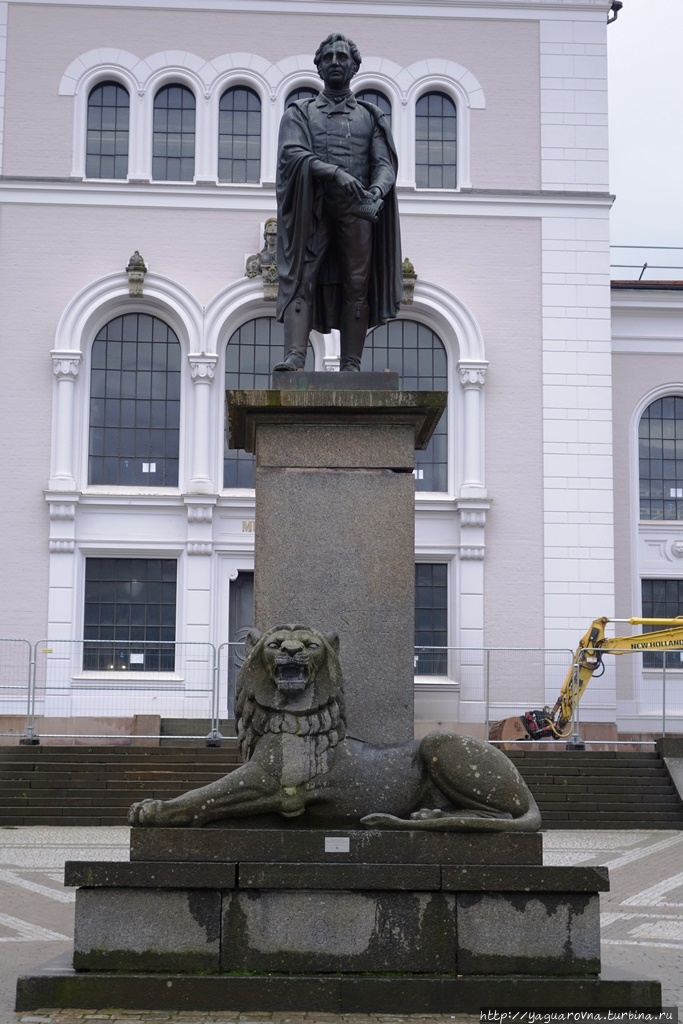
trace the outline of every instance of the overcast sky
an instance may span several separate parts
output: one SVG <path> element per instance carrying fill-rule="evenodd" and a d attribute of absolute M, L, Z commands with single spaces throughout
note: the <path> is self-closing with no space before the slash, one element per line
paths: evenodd
<path fill-rule="evenodd" d="M 612 244 L 680 246 L 680 252 L 652 252 L 645 255 L 649 263 L 683 265 L 683 0 L 624 0 L 624 6 L 616 22 L 608 27 L 610 114 L 610 189 L 617 196 L 612 211 Z M 647 277 L 683 277 L 683 269 L 676 274 L 647 271 Z M 618 249 L 612 256 L 613 262 L 630 262 L 632 254 L 622 260 Z"/>

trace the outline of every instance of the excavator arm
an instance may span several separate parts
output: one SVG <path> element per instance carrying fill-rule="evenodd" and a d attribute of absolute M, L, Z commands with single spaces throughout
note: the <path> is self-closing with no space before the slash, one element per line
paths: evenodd
<path fill-rule="evenodd" d="M 683 617 L 668 619 L 632 617 L 628 619 L 611 620 L 605 616 L 594 620 L 580 641 L 574 654 L 574 659 L 561 688 L 554 707 L 528 711 L 518 718 L 506 719 L 491 725 L 489 739 L 552 739 L 565 738 L 570 732 L 573 712 L 593 676 L 604 671 L 602 660 L 604 653 L 619 655 L 631 651 L 650 651 L 683 650 Z M 610 622 L 627 622 L 632 625 L 665 626 L 670 627 L 629 636 L 605 637 L 605 627 Z"/>

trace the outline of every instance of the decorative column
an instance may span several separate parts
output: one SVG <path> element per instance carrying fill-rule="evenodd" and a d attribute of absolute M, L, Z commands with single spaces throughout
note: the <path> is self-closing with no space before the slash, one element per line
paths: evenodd
<path fill-rule="evenodd" d="M 57 382 L 57 390 L 55 400 L 55 426 L 53 454 L 53 471 L 49 485 L 49 490 L 73 490 L 76 486 L 74 467 L 74 390 L 80 367 L 82 356 L 81 351 L 52 351 L 53 367 Z"/>
<path fill-rule="evenodd" d="M 188 491 L 199 493 L 210 493 L 214 491 L 211 469 L 211 456 L 213 433 L 211 421 L 211 385 L 215 376 L 215 369 L 218 355 L 194 354 L 189 356 L 192 381 L 194 385 L 193 391 L 194 407 L 191 467 L 193 472 L 188 485 Z"/>
<path fill-rule="evenodd" d="M 465 497 L 481 496 L 485 493 L 484 476 L 483 409 L 482 393 L 486 375 L 487 363 L 480 362 L 460 361 L 458 365 L 459 381 L 464 393 L 464 413 L 463 417 L 464 439 L 464 456 L 463 477 L 459 495 Z"/>

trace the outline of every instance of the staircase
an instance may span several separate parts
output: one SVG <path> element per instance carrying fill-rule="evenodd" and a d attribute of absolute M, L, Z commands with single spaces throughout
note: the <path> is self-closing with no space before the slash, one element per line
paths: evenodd
<path fill-rule="evenodd" d="M 192 747 L 89 747 L 23 746 L 0 747 L 0 827 L 27 825 L 124 825 L 130 804 L 145 797 L 169 798 L 214 780 L 234 769 L 241 762 L 235 739 L 227 739 L 220 748 Z M 660 756 L 654 753 L 516 750 L 508 753 L 536 797 L 546 829 L 683 829 L 683 805 Z"/>
<path fill-rule="evenodd" d="M 235 768 L 241 761 L 235 739 L 224 741 L 220 748 L 192 747 L 92 747 L 22 746 L 0 747 L 0 827 L 24 825 L 126 825 L 127 810 L 133 802 L 148 797 L 170 798 L 219 778 Z"/>
<path fill-rule="evenodd" d="M 545 829 L 683 829 L 683 805 L 660 755 L 656 753 L 565 751 L 546 751 L 523 750 L 506 752 L 520 772 L 538 803 Z"/>

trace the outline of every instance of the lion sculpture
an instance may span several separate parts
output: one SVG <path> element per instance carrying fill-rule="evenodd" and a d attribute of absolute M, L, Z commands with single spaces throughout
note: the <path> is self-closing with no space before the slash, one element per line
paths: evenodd
<path fill-rule="evenodd" d="M 240 749 L 245 763 L 221 779 L 170 800 L 147 799 L 133 805 L 128 817 L 132 826 L 201 826 L 222 820 L 276 814 L 306 827 L 324 826 L 457 831 L 537 831 L 541 817 L 533 797 L 511 761 L 495 747 L 469 737 L 445 732 L 432 732 L 419 741 L 382 745 L 371 744 L 347 734 L 338 638 L 298 624 L 273 627 L 262 635 L 253 630 L 246 639 L 247 656 L 239 676 L 235 712 Z"/>

